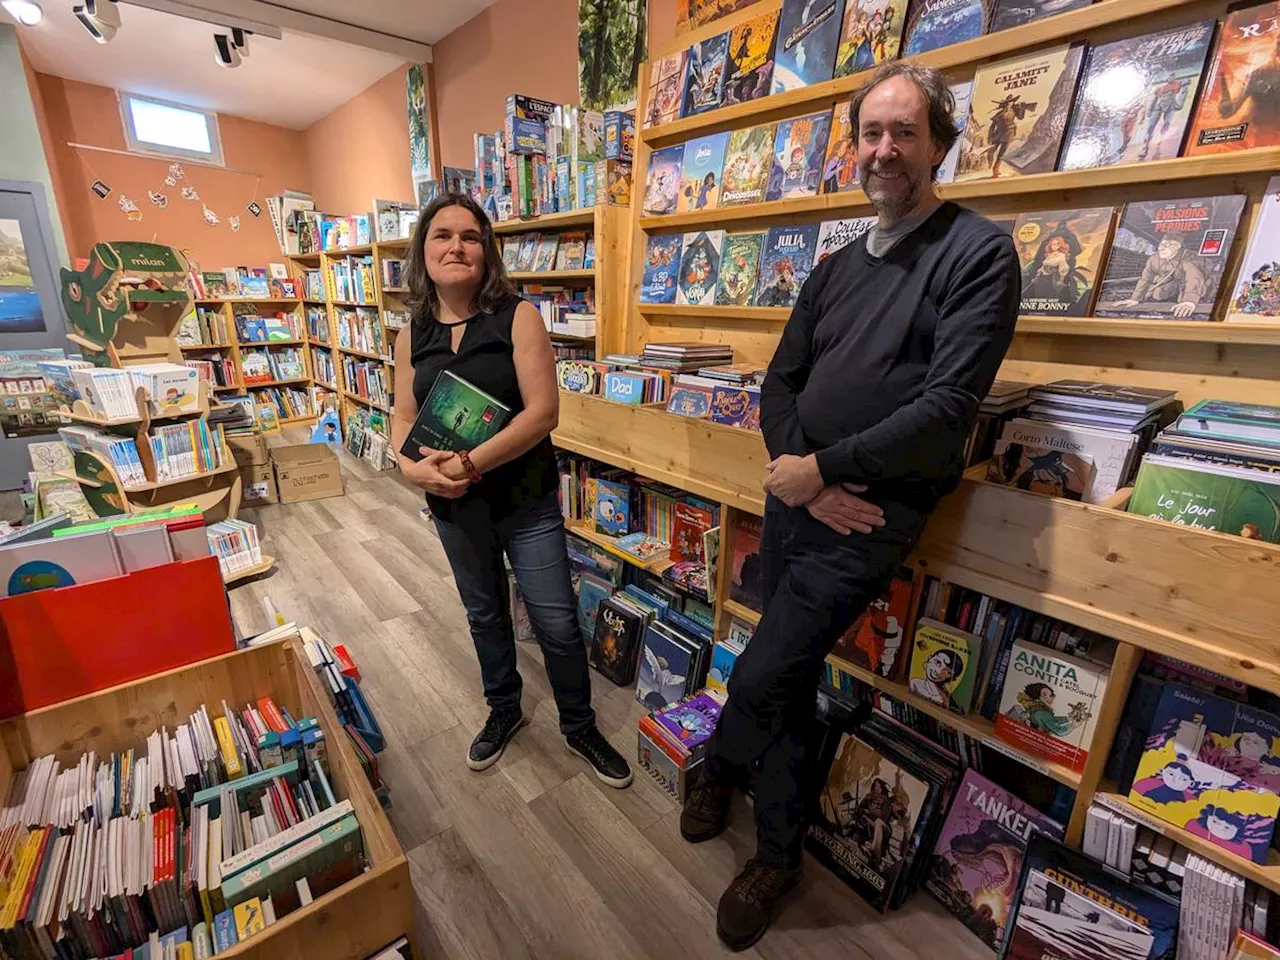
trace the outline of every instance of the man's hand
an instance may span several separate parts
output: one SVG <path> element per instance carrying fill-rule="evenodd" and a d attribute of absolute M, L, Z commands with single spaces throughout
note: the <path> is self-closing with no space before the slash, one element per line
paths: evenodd
<path fill-rule="evenodd" d="M 799 457 L 792 455 L 784 455 L 768 463 L 766 468 L 768 475 L 764 484 L 765 490 L 791 507 L 804 506 L 820 493 L 825 485 L 814 455 Z"/>
<path fill-rule="evenodd" d="M 412 483 L 437 496 L 454 499 L 464 495 L 470 484 L 468 480 L 453 479 L 441 470 L 441 465 L 451 458 L 457 459 L 454 453 L 421 447 L 424 458 L 416 463 L 407 460 L 402 462 L 402 473 Z"/>
<path fill-rule="evenodd" d="M 825 488 L 805 506 L 813 517 L 842 535 L 849 535 L 854 531 L 868 535 L 874 527 L 885 526 L 882 508 L 854 495 L 866 491 L 866 486 L 849 484 L 833 484 Z"/>

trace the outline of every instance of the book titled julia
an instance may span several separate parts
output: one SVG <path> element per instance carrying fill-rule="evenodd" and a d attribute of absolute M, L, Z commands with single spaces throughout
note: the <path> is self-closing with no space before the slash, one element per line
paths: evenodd
<path fill-rule="evenodd" d="M 1038 832 L 1060 840 L 1063 834 L 1063 826 L 970 768 L 961 782 L 929 862 L 926 886 L 932 894 L 990 947 L 999 951 L 1007 918 L 1013 908 L 1014 882 L 1019 873 L 1029 839 Z M 1000 863 L 998 872 L 984 869 L 988 863 Z"/>
<path fill-rule="evenodd" d="M 1078 771 L 1083 770 L 1092 740 L 1099 707 L 1109 676 L 1109 668 L 1021 640 L 1016 640 L 1012 647 L 995 726 L 996 736 L 1027 752 Z"/>
<path fill-rule="evenodd" d="M 640 645 L 646 618 L 637 610 L 615 596 L 602 601 L 597 610 L 596 625 L 589 656 L 590 663 L 604 676 L 619 686 L 628 686 L 634 682 Z"/>
<path fill-rule="evenodd" d="M 1182 460 L 1159 455 L 1147 455 L 1139 469 L 1128 511 L 1185 526 L 1217 531 L 1274 543 L 1280 542 L 1280 484 L 1274 474 L 1204 462 Z"/>
<path fill-rule="evenodd" d="M 913 642 L 908 685 L 910 692 L 957 714 L 964 715 L 970 711 L 983 638 L 933 620 L 921 619 L 917 626 Z"/>
<path fill-rule="evenodd" d="M 755 302 L 755 306 L 791 307 L 795 305 L 800 289 L 811 272 L 814 262 L 817 237 L 820 228 L 818 223 L 794 226 L 770 227 L 763 246 Z"/>
<path fill-rule="evenodd" d="M 403 456 L 414 461 L 422 460 L 421 447 L 453 451 L 473 449 L 498 432 L 511 418 L 511 408 L 466 380 L 446 370 L 438 375 L 400 452 Z"/>

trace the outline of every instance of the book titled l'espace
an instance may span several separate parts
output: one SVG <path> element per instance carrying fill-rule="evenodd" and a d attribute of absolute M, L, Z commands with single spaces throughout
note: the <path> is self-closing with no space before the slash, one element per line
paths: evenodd
<path fill-rule="evenodd" d="M 450 451 L 471 450 L 494 435 L 507 423 L 513 413 L 510 408 L 465 379 L 445 370 L 440 373 L 420 409 L 415 423 L 400 451 L 403 456 L 414 461 L 422 460 L 421 447 Z"/>

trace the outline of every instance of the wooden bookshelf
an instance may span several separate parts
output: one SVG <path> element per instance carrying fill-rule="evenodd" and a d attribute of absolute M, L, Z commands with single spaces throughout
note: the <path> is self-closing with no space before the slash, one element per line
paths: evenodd
<path fill-rule="evenodd" d="M 758 625 L 761 618 L 761 614 L 744 605 L 730 599 L 725 599 L 723 605 L 725 612 L 738 619 L 754 627 Z"/>
<path fill-rule="evenodd" d="M 492 231 L 498 236 L 545 230 L 558 230 L 593 226 L 595 219 L 595 208 L 589 207 L 529 218 L 495 222 Z"/>
<path fill-rule="evenodd" d="M 595 280 L 595 269 L 567 269 L 565 270 L 522 271 L 511 271 L 510 278 L 519 282 L 533 282 L 567 280 Z"/>
<path fill-rule="evenodd" d="M 612 555 L 619 558 L 632 565 L 657 576 L 659 576 L 675 563 L 666 556 L 652 558 L 648 561 L 644 561 L 627 553 L 616 546 L 616 538 L 596 532 L 593 527 L 581 521 L 570 521 L 565 524 L 567 531 L 603 548 Z"/>

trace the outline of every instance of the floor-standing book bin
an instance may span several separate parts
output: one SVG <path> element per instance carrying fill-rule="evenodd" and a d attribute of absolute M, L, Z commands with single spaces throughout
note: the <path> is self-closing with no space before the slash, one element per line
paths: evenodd
<path fill-rule="evenodd" d="M 264 931 L 217 956 L 263 960 L 358 960 L 414 930 L 414 901 L 408 862 L 297 639 L 232 653 L 75 699 L 0 722 L 0 792 L 7 792 L 12 776 L 39 756 L 55 753 L 63 764 L 74 764 L 87 749 L 100 755 L 144 744 L 146 735 L 163 724 L 173 728 L 201 705 L 240 704 L 268 696 L 300 716 L 316 716 L 325 734 L 336 796 L 351 800 L 361 829 L 368 868 L 363 874 L 283 918 Z"/>

